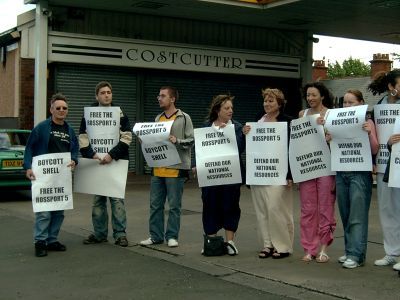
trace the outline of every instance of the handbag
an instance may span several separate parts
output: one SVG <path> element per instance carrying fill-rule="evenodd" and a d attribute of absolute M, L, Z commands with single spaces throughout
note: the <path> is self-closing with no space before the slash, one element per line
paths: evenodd
<path fill-rule="evenodd" d="M 224 240 L 222 236 L 212 236 L 204 235 L 204 240 L 203 255 L 206 256 L 221 256 L 226 254 L 227 253 L 227 249 Z"/>

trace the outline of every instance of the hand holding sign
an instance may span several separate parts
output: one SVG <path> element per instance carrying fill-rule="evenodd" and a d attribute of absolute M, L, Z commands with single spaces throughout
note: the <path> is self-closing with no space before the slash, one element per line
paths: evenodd
<path fill-rule="evenodd" d="M 71 160 L 71 155 L 68 151 L 67 153 L 59 153 L 40 155 L 33 158 L 32 165 L 32 175 L 35 174 L 34 176 L 35 180 L 32 181 L 32 202 L 34 212 L 49 211 L 71 209 L 73 208 L 72 187 L 72 178 L 71 167 L 76 163 Z"/>

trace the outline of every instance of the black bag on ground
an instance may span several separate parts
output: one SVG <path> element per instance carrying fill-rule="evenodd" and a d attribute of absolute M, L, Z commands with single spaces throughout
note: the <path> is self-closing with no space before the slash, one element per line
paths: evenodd
<path fill-rule="evenodd" d="M 226 254 L 227 252 L 226 246 L 224 240 L 222 236 L 210 236 L 204 235 L 204 240 L 203 255 L 206 256 L 221 256 Z"/>

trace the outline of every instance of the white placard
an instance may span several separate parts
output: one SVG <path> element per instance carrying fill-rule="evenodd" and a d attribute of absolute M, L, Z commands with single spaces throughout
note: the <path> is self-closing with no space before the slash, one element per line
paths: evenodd
<path fill-rule="evenodd" d="M 246 184 L 253 185 L 286 185 L 287 183 L 286 178 L 288 170 L 288 149 L 287 122 L 271 122 L 257 123 L 245 123 L 251 127 L 250 131 L 246 136 Z"/>
<path fill-rule="evenodd" d="M 125 198 L 125 192 L 129 160 L 112 160 L 112 163 L 100 165 L 98 160 L 92 159 L 81 158 L 75 170 L 74 179 L 74 192 L 106 196 L 108 197 Z"/>
<path fill-rule="evenodd" d="M 400 188 L 400 143 L 396 143 L 392 145 L 392 149 L 390 159 L 390 168 L 388 186 L 391 187 Z M 397 134 L 400 133 L 400 119 L 398 116 L 395 121 L 394 127 L 393 130 L 393 134 Z"/>
<path fill-rule="evenodd" d="M 135 124 L 133 131 L 141 140 L 141 146 L 144 157 L 149 167 L 166 167 L 181 163 L 181 160 L 175 145 L 168 140 L 172 125 L 174 121 L 168 121 L 166 122 L 138 123 Z"/>
<path fill-rule="evenodd" d="M 326 118 L 325 127 L 333 139 L 330 141 L 331 161 L 332 171 L 372 171 L 372 158 L 370 144 L 368 134 L 362 127 L 365 122 L 365 118 L 368 105 L 361 105 L 352 107 L 333 109 L 327 111 Z"/>
<path fill-rule="evenodd" d="M 400 104 L 380 104 L 374 106 L 374 113 L 375 123 L 379 145 L 379 150 L 376 157 L 376 164 L 378 173 L 384 173 L 387 165 L 390 154 L 387 148 L 387 143 L 389 138 L 393 132 L 396 117 L 400 116 Z"/>
<path fill-rule="evenodd" d="M 32 170 L 36 179 L 31 182 L 33 212 L 53 211 L 73 209 L 72 178 L 71 168 L 66 166 L 71 162 L 71 155 L 68 151 L 64 153 L 60 153 L 46 154 L 33 157 L 32 162 Z"/>
<path fill-rule="evenodd" d="M 291 121 L 291 126 L 289 150 L 289 160 L 292 176 L 295 183 L 313 179 L 324 176 L 334 175 L 335 173 L 331 171 L 331 160 L 329 148 L 326 142 L 325 137 L 324 130 L 322 125 L 318 125 L 316 121 L 319 115 L 311 115 Z"/>
<path fill-rule="evenodd" d="M 362 126 L 365 121 L 366 112 L 369 105 L 358 105 L 360 106 L 355 106 L 343 108 L 329 109 L 326 114 L 325 119 L 325 127 L 331 135 L 333 139 L 335 137 L 342 138 L 350 138 L 359 137 L 362 131 Z"/>
<path fill-rule="evenodd" d="M 102 107 L 84 107 L 84 116 L 86 123 L 86 128 L 89 139 L 89 142 L 94 152 L 96 152 L 99 157 L 102 158 L 114 147 L 118 144 L 120 137 L 120 107 L 111 106 L 109 107 Z"/>
<path fill-rule="evenodd" d="M 214 126 L 203 128 L 195 129 L 194 132 L 196 155 L 196 164 L 198 181 L 200 187 L 221 185 L 226 184 L 242 183 L 238 150 L 235 132 L 234 125 L 232 124 L 218 130 L 213 127 Z"/>

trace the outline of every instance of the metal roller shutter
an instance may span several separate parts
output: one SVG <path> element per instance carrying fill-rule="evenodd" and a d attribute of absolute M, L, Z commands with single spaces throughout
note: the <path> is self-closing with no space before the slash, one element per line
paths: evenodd
<path fill-rule="evenodd" d="M 214 96 L 220 94 L 230 94 L 235 96 L 234 105 L 234 114 L 233 118 L 243 124 L 249 121 L 255 121 L 256 116 L 263 111 L 261 89 L 266 87 L 279 88 L 283 90 L 288 101 L 286 112 L 291 115 L 296 115 L 301 106 L 301 101 L 299 93 L 300 82 L 298 80 L 278 78 L 269 78 L 202 73 L 161 71 L 150 70 L 145 72 L 144 87 L 144 121 L 149 122 L 154 121 L 154 118 L 160 111 L 156 97 L 161 86 L 172 85 L 178 89 L 180 96 L 177 106 L 189 114 L 193 121 L 195 128 L 199 127 L 204 121 L 208 113 L 208 109 Z"/>
<path fill-rule="evenodd" d="M 57 64 L 55 70 L 55 90 L 61 92 L 67 96 L 69 100 L 69 113 L 67 121 L 71 124 L 78 134 L 80 123 L 83 113 L 83 108 L 92 104 L 95 100 L 95 87 L 98 82 L 104 80 L 110 82 L 113 88 L 113 103 L 121 107 L 128 116 L 132 127 L 135 121 L 137 101 L 136 96 L 136 88 L 137 74 L 132 68 L 126 68 L 88 65 L 66 64 Z M 135 171 L 135 157 L 136 139 L 134 138 L 130 148 L 130 156 L 129 171 Z"/>
<path fill-rule="evenodd" d="M 188 113 L 191 117 L 195 128 L 200 127 L 204 122 L 208 113 L 208 109 L 214 96 L 220 94 L 230 94 L 235 96 L 234 104 L 234 113 L 233 118 L 243 124 L 250 121 L 256 121 L 259 114 L 263 112 L 261 89 L 266 87 L 279 88 L 283 90 L 288 101 L 287 112 L 291 115 L 296 115 L 301 106 L 301 99 L 299 93 L 300 82 L 294 79 L 270 78 L 217 74 L 186 72 L 179 72 L 152 70 L 146 70 L 144 78 L 144 119 L 140 121 L 149 122 L 153 122 L 155 117 L 160 111 L 156 97 L 161 86 L 170 85 L 176 87 L 179 92 L 180 98 L 177 103 L 177 107 Z M 146 173 L 150 169 L 146 166 Z"/>

